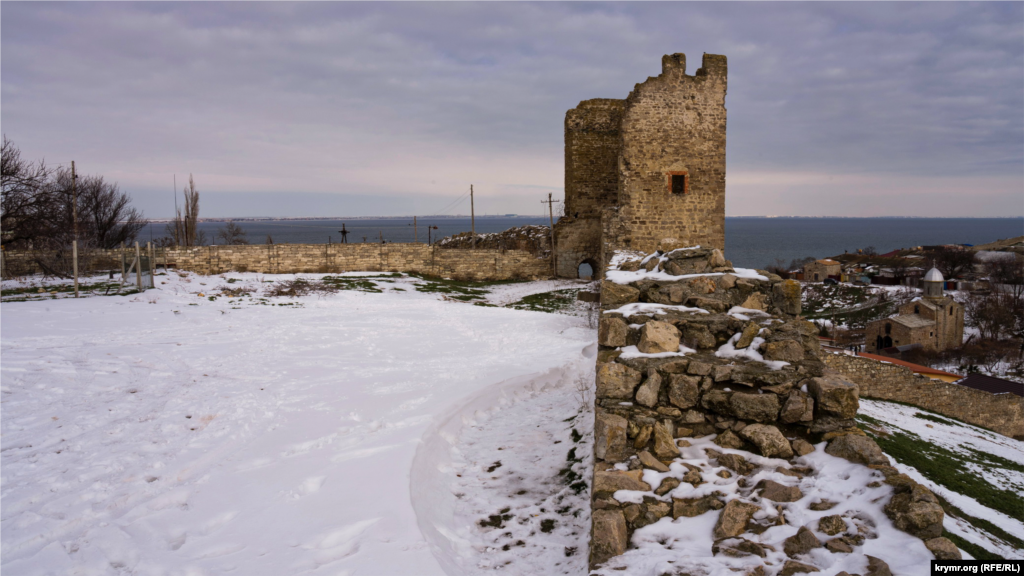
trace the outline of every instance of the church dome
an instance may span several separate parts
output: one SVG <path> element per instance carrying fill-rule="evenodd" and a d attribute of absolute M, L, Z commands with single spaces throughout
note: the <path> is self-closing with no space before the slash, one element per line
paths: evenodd
<path fill-rule="evenodd" d="M 926 274 L 923 279 L 923 281 L 930 282 L 944 282 L 944 277 L 938 269 L 933 267 Z"/>

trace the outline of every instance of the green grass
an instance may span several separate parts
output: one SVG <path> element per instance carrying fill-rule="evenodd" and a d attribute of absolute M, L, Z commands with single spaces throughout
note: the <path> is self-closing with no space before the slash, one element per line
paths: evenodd
<path fill-rule="evenodd" d="M 566 289 L 549 292 L 546 292 L 527 296 L 518 301 L 506 306 L 515 309 L 536 311 L 554 313 L 560 312 L 572 307 L 577 299 L 578 289 Z"/>
<path fill-rule="evenodd" d="M 357 277 L 348 277 L 324 276 L 322 282 L 327 285 L 334 287 L 340 290 L 352 290 L 373 293 L 381 293 L 383 292 L 372 279 L 378 277 L 367 277 L 363 276 Z"/>
<path fill-rule="evenodd" d="M 876 295 L 866 287 L 839 284 L 835 285 L 812 284 L 806 285 L 802 307 L 804 316 L 808 319 L 833 319 L 854 328 L 863 328 L 869 322 L 889 316 L 897 312 L 897 306 L 893 301 L 883 302 L 867 308 L 850 312 L 841 312 L 841 310 L 855 307 L 866 302 Z"/>
<path fill-rule="evenodd" d="M 451 299 L 467 302 L 484 300 L 484 296 L 489 294 L 488 286 L 511 283 L 511 281 L 463 281 L 430 276 L 419 274 L 410 274 L 410 276 L 420 279 L 415 286 L 416 291 L 427 293 L 436 293 L 445 295 Z"/>
<path fill-rule="evenodd" d="M 959 423 L 936 416 L 931 414 L 923 413 L 914 413 L 914 417 L 917 418 L 934 422 L 950 426 L 958 426 L 963 427 L 963 425 Z"/>
<path fill-rule="evenodd" d="M 1021 488 L 1016 486 L 1009 490 L 995 487 L 968 465 L 972 464 L 988 469 L 997 468 L 1019 471 L 1024 467 L 1019 463 L 965 446 L 959 453 L 928 442 L 915 434 L 862 414 L 857 416 L 861 428 L 871 436 L 887 454 L 900 463 L 913 467 L 930 480 L 946 488 L 972 498 L 990 509 L 997 510 L 1017 519 L 1024 519 L 1024 500 L 1021 496 Z M 948 515 L 965 521 L 977 529 L 1019 550 L 1024 550 L 1024 540 L 987 520 L 971 516 L 936 494 L 941 506 Z M 1002 559 L 998 555 L 949 532 L 943 534 L 959 547 L 978 559 Z M 914 416 L 941 424 L 963 426 L 929 414 L 919 414 Z"/>

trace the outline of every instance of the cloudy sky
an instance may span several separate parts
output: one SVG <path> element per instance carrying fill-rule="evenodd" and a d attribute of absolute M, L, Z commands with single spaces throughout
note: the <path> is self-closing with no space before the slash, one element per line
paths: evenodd
<path fill-rule="evenodd" d="M 173 177 L 180 187 L 192 172 L 203 197 L 203 216 L 391 215 L 437 213 L 474 183 L 479 213 L 541 214 L 546 193 L 563 194 L 563 114 L 581 100 L 598 97 L 624 98 L 636 83 L 659 73 L 663 53 L 686 52 L 693 74 L 704 51 L 729 57 L 727 215 L 1014 216 L 1024 215 L 1024 3 L 371 3 L 28 3 L 5 1 L 0 4 L 1 129 L 27 156 L 54 164 L 75 161 L 80 171 L 117 181 L 150 217 L 168 216 L 173 210 Z"/>

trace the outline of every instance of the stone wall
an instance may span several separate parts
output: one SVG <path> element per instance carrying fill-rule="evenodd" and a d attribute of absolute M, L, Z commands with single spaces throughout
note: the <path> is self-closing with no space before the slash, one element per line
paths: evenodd
<path fill-rule="evenodd" d="M 566 113 L 564 128 L 565 148 L 565 179 L 564 214 L 555 226 L 555 235 L 558 251 L 556 262 L 558 277 L 577 277 L 578 265 L 585 261 L 599 261 L 601 246 L 601 208 L 617 203 L 618 179 L 618 160 L 621 143 L 620 124 L 625 101 L 610 99 L 594 99 L 584 101 Z M 597 274 L 601 266 L 593 265 Z"/>
<path fill-rule="evenodd" d="M 419 243 L 397 244 L 365 244 L 292 244 L 221 246 L 209 246 L 188 248 L 156 249 L 156 264 L 207 274 L 217 274 L 230 271 L 244 271 L 270 274 L 308 272 L 382 271 L 413 272 L 441 276 L 482 280 L 496 280 L 549 277 L 551 273 L 550 260 L 525 251 L 486 249 L 444 249 Z M 38 272 L 31 251 L 4 251 L 4 276 L 28 275 Z M 120 250 L 91 251 L 92 270 L 121 270 Z"/>
<path fill-rule="evenodd" d="M 1004 435 L 1017 438 L 1024 438 L 1024 398 L 1011 394 L 994 394 L 917 375 L 908 368 L 863 357 L 827 353 L 822 356 L 826 365 L 859 385 L 862 396 L 866 397 L 903 402 L 987 428 Z"/>
<path fill-rule="evenodd" d="M 815 326 L 801 318 L 801 284 L 763 271 L 734 270 L 718 250 L 700 248 L 642 254 L 617 252 L 602 282 L 596 379 L 592 508 L 591 567 L 596 568 L 629 550 L 635 531 L 668 517 L 678 522 L 716 512 L 711 555 L 762 557 L 779 550 L 746 538 L 787 522 L 800 530 L 784 542 L 785 559 L 780 575 L 819 570 L 801 563 L 809 549 L 824 545 L 830 553 L 863 553 L 864 534 L 839 534 L 847 528 L 838 515 L 828 518 L 839 526 L 827 543 L 819 542 L 804 519 L 786 513 L 786 504 L 803 498 L 799 488 L 752 477 L 759 467 L 740 451 L 787 463 L 774 469 L 785 476 L 802 478 L 817 473 L 794 459 L 815 451 L 814 443 L 826 441 L 825 453 L 874 468 L 895 491 L 885 511 L 896 526 L 950 557 L 960 557 L 954 545 L 941 537 L 943 512 L 933 494 L 893 468 L 877 444 L 857 428 L 854 418 L 859 406 L 858 385 L 824 364 Z M 697 489 L 710 480 L 692 456 L 681 458 L 682 451 L 701 445 L 708 460 L 726 468 L 714 478 L 737 482 L 739 498 L 726 498 L 723 492 Z M 760 498 L 776 502 L 775 513 L 759 519 Z M 876 576 L 888 573 L 888 566 L 867 573 Z M 838 504 L 821 502 L 820 512 Z M 748 574 L 769 574 L 764 566 Z M 871 560 L 885 566 L 884 558 Z"/>

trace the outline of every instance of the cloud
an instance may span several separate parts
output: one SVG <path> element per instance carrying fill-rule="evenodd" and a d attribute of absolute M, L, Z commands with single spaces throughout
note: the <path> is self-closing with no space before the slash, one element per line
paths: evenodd
<path fill-rule="evenodd" d="M 562 123 L 565 111 L 585 98 L 626 96 L 634 84 L 659 73 L 662 53 L 687 52 L 693 73 L 702 52 L 727 54 L 730 63 L 728 157 L 730 174 L 816 174 L 824 178 L 860 174 L 890 183 L 893 194 L 922 199 L 933 180 L 1000 183 L 972 213 L 1020 214 L 1024 167 L 1024 14 L 1020 3 L 570 3 L 0 3 L 2 129 L 30 156 L 61 162 L 75 159 L 84 170 L 118 180 L 152 216 L 166 216 L 171 175 L 193 173 L 204 190 L 237 196 L 247 210 L 276 207 L 265 194 L 295 194 L 293 205 L 312 215 L 329 206 L 339 210 L 348 195 L 354 210 L 389 212 L 410 204 L 388 198 L 456 198 L 471 181 L 504 212 L 537 213 L 539 195 L 562 186 Z M 798 185 L 774 184 L 772 213 L 799 214 L 808 207 Z M 763 186 L 753 182 L 734 187 L 730 178 L 728 207 L 756 205 Z M 824 193 L 813 204 L 822 213 L 849 210 L 848 204 Z M 947 215 L 964 215 L 958 203 L 928 206 Z M 844 187 L 843 195 L 875 202 L 868 192 Z"/>

